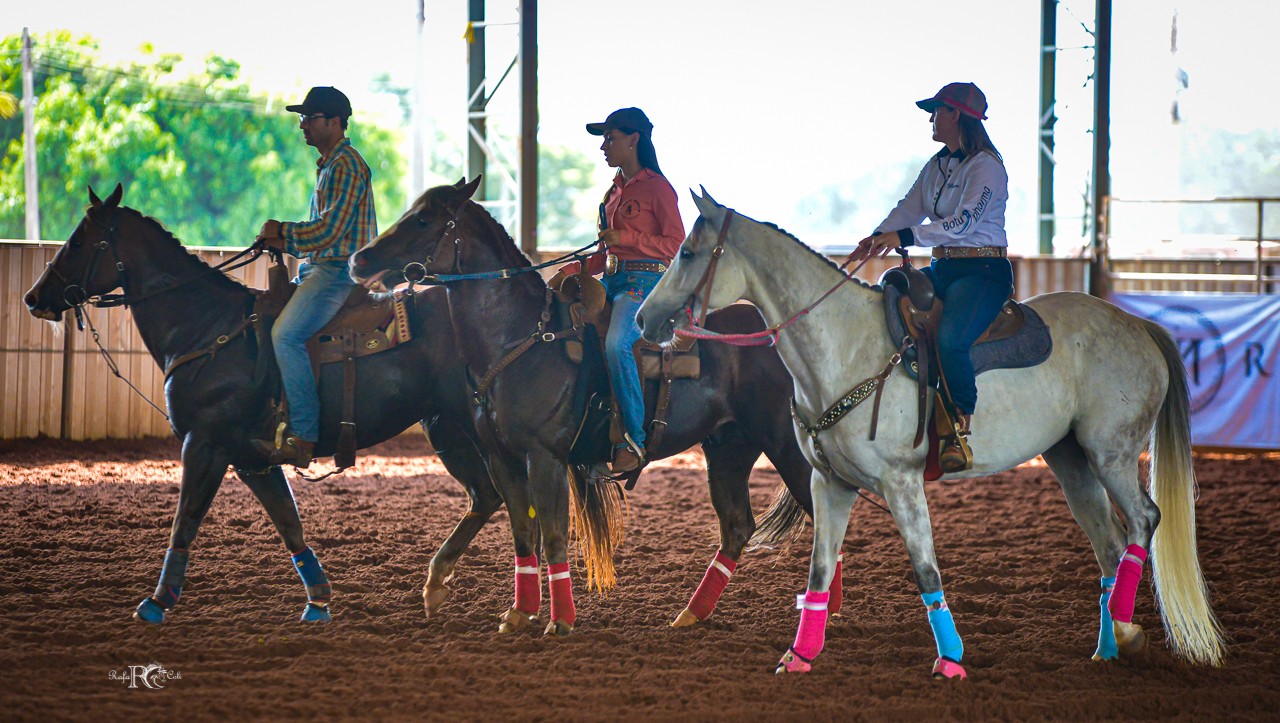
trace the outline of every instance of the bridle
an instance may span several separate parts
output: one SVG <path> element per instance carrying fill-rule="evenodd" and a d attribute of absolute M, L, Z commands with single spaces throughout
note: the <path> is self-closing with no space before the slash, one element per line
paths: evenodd
<path fill-rule="evenodd" d="M 690 327 L 677 327 L 673 332 L 679 336 L 718 341 L 738 346 L 775 346 L 781 330 L 795 323 L 828 298 L 843 285 L 855 278 L 855 274 L 870 260 L 871 256 L 865 258 L 851 270 L 846 269 L 852 259 L 846 260 L 838 269 L 842 275 L 842 279 L 816 300 L 784 321 L 758 332 L 742 334 L 723 334 L 706 329 L 703 325 L 709 310 L 709 302 L 719 260 L 723 254 L 730 223 L 735 215 L 734 209 L 725 208 L 726 214 L 718 235 L 717 242 L 711 253 L 712 258 L 699 281 L 692 291 L 684 310 L 690 323 Z M 702 296 L 702 308 L 697 318 L 693 318 L 692 303 L 697 300 L 700 292 Z"/>
<path fill-rule="evenodd" d="M 119 253 L 116 222 L 119 214 L 118 208 L 111 212 L 109 219 L 104 223 L 87 212 L 85 219 L 103 231 L 102 238 L 94 244 L 94 252 L 78 284 L 55 267 L 56 258 L 45 265 L 51 275 L 64 285 L 62 299 L 75 313 L 79 330 L 84 330 L 83 307 L 89 305 L 99 308 L 125 306 L 178 289 L 208 273 L 230 271 L 252 262 L 261 253 L 255 245 L 248 247 L 220 264 L 201 271 L 194 275 L 138 295 L 130 294 L 128 273 Z M 117 274 L 118 284 L 124 293 L 90 296 L 86 288 L 92 279 L 104 252 L 110 248 Z M 235 263 L 248 256 L 242 263 Z"/>
<path fill-rule="evenodd" d="M 439 282 L 439 275 L 428 273 L 428 266 L 433 264 L 436 256 L 452 234 L 454 252 L 453 271 L 460 272 L 461 268 L 461 235 L 455 233 L 460 209 L 453 211 L 439 238 L 424 261 L 410 261 L 403 268 L 401 273 L 411 286 L 417 283 L 434 284 Z"/>
<path fill-rule="evenodd" d="M 115 223 L 118 211 L 111 213 L 109 223 L 103 223 L 86 212 L 86 220 L 103 230 L 103 237 L 96 243 L 94 252 L 79 283 L 73 282 L 54 266 L 54 260 L 46 263 L 46 267 L 53 276 L 64 285 L 63 294 L 63 301 L 76 312 L 79 328 L 83 331 L 82 308 L 85 304 L 99 305 L 117 305 L 121 303 L 110 299 L 107 304 L 102 303 L 103 297 L 90 298 L 85 288 L 93 277 L 103 253 L 110 247 L 119 278 L 119 286 L 127 292 L 127 277 L 123 263 L 120 259 L 118 250 L 113 242 L 117 227 Z"/>
<path fill-rule="evenodd" d="M 434 285 L 444 285 L 452 282 L 476 280 L 506 279 L 527 273 L 536 272 L 546 268 L 572 260 L 584 262 L 587 256 L 584 252 L 596 246 L 598 242 L 594 241 L 581 248 L 545 262 L 528 266 L 473 273 L 461 273 L 461 251 L 462 235 L 458 228 L 458 220 L 463 207 L 453 210 L 441 234 L 424 261 L 410 261 L 402 268 L 401 273 L 412 289 L 415 284 Z M 442 274 L 433 274 L 428 271 L 428 266 L 433 264 L 436 257 L 452 235 L 453 255 L 452 273 Z"/>

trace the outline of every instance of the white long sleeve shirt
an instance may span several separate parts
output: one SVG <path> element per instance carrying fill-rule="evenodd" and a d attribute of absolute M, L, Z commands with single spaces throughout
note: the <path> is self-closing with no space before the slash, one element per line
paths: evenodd
<path fill-rule="evenodd" d="M 972 247 L 1008 245 L 1004 224 L 1008 193 L 1008 176 L 1002 162 L 989 152 L 981 152 L 967 159 L 961 150 L 953 154 L 945 148 L 927 162 L 909 191 L 876 229 L 877 233 L 903 230 L 903 245 Z"/>

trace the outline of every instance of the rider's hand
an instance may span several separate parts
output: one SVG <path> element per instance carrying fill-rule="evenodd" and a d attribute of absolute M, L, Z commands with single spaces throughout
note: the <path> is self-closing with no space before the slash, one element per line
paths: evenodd
<path fill-rule="evenodd" d="M 885 233 L 872 235 L 861 240 L 856 248 L 850 255 L 851 260 L 859 260 L 876 256 L 881 256 L 896 248 L 901 247 L 901 239 L 897 230 Z"/>
<path fill-rule="evenodd" d="M 622 242 L 621 231 L 617 229 L 608 229 L 601 232 L 598 239 L 608 247 L 612 247 Z"/>

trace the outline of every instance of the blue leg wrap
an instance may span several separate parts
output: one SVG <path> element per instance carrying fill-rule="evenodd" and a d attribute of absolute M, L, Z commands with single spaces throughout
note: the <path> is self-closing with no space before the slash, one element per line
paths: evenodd
<path fill-rule="evenodd" d="M 164 610 L 171 610 L 178 602 L 184 582 L 189 559 L 189 550 L 170 547 L 167 551 L 159 582 L 152 598 Z"/>
<path fill-rule="evenodd" d="M 921 596 L 928 611 L 928 619 L 936 641 L 938 656 L 959 663 L 963 654 L 963 644 L 955 626 L 952 615 L 945 602 L 942 590 L 935 593 L 929 593 Z"/>
<path fill-rule="evenodd" d="M 293 562 L 304 584 L 310 602 L 321 605 L 327 605 L 331 597 L 331 587 L 328 579 L 322 567 L 310 547 L 306 547 L 299 553 L 292 556 Z"/>
<path fill-rule="evenodd" d="M 1103 591 L 1100 598 L 1100 625 L 1097 649 L 1095 653 L 1095 658 L 1105 660 L 1114 660 L 1119 658 L 1117 645 L 1114 633 L 1113 622 L 1108 606 L 1110 597 L 1115 584 L 1116 577 L 1101 577 L 1101 586 Z"/>

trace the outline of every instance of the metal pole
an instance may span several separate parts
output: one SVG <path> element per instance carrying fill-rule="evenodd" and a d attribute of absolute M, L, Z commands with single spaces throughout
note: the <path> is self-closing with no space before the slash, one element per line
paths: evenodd
<path fill-rule="evenodd" d="M 1040 73 L 1039 181 L 1039 253 L 1049 255 L 1053 254 L 1053 239 L 1055 234 L 1054 175 L 1054 126 L 1056 122 L 1055 106 L 1056 88 L 1056 28 L 1057 0 L 1042 0 L 1041 58 Z"/>
<path fill-rule="evenodd" d="M 1257 202 L 1257 224 L 1256 247 L 1256 294 L 1262 294 L 1264 285 L 1263 282 L 1264 275 L 1263 252 L 1264 214 L 1264 203 L 1260 198 Z"/>
<path fill-rule="evenodd" d="M 485 0 L 468 0 L 468 18 L 470 30 L 470 40 L 468 46 L 468 116 L 467 175 L 468 181 L 486 174 L 486 152 L 482 142 L 487 136 L 487 121 L 484 114 L 488 101 L 485 90 L 486 69 L 485 16 Z M 477 201 L 487 199 L 487 179 L 481 181 L 474 197 Z"/>
<path fill-rule="evenodd" d="M 40 240 L 40 228 L 38 190 L 38 176 L 34 108 L 34 84 L 31 51 L 31 40 L 28 30 L 24 26 L 22 36 L 22 47 L 21 56 L 23 80 L 23 105 L 24 127 L 25 218 L 26 238 L 32 240 Z"/>
<path fill-rule="evenodd" d="M 519 53 L 520 63 L 520 109 L 519 220 L 520 246 L 525 253 L 532 255 L 537 251 L 538 168 L 538 150 L 537 135 L 538 121 L 537 96 L 537 0 L 521 0 L 519 9 L 520 19 Z"/>
<path fill-rule="evenodd" d="M 1092 226 L 1092 256 L 1090 268 L 1089 293 L 1096 296 L 1105 297 L 1109 291 L 1106 273 L 1110 184 L 1109 165 L 1110 68 L 1111 60 L 1111 0 L 1096 0 L 1096 48 L 1094 80 L 1094 115 L 1093 200 L 1094 222 Z"/>
<path fill-rule="evenodd" d="M 425 39 L 424 35 L 425 21 L 425 0 L 416 0 L 417 10 L 417 28 L 412 116 L 412 149 L 413 154 L 411 184 L 409 196 L 410 202 L 417 198 L 425 189 L 424 87 Z"/>

